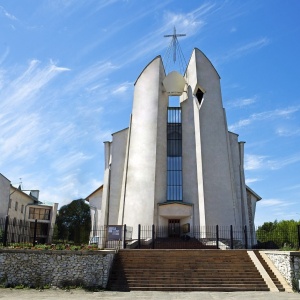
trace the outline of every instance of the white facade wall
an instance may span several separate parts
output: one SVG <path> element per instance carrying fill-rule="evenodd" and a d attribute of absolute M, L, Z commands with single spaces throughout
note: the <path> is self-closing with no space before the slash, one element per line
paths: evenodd
<path fill-rule="evenodd" d="M 10 197 L 10 181 L 4 176 L 0 173 L 0 218 L 4 218 L 7 215 L 8 211 L 9 201 Z"/>
<path fill-rule="evenodd" d="M 111 142 L 105 142 L 105 166 L 103 184 L 102 202 L 101 207 L 101 218 L 100 216 L 101 221 L 101 225 L 108 225 L 108 219 L 109 199 L 109 195 L 111 174 L 110 170 L 111 158 Z"/>
<path fill-rule="evenodd" d="M 113 140 L 111 146 L 111 157 L 112 161 L 111 166 L 111 178 L 114 178 L 111 181 L 109 193 L 109 210 L 108 215 L 109 221 L 108 219 L 109 224 L 114 225 L 118 225 L 118 219 L 120 206 L 122 185 L 124 168 L 125 164 L 125 157 L 127 144 L 128 134 L 128 128 L 113 134 Z"/>
<path fill-rule="evenodd" d="M 163 106 L 167 107 L 167 97 L 162 88 L 162 81 L 165 76 L 163 67 L 161 57 L 156 57 L 142 72 L 135 85 L 130 138 L 130 146 L 128 156 L 128 166 L 126 178 L 124 216 L 124 224 L 135 227 L 139 224 L 151 225 L 155 222 L 154 217 L 156 194 L 158 198 L 165 193 L 165 184 L 156 181 L 156 176 L 158 175 L 157 168 L 161 155 L 157 155 L 157 151 L 163 151 L 164 146 L 157 145 L 161 142 L 166 144 L 166 140 L 160 141 L 161 136 L 158 132 L 162 118 L 160 115 L 159 107 L 163 109 Z"/>
<path fill-rule="evenodd" d="M 199 198 L 200 206 L 205 209 L 205 224 L 200 223 L 207 226 L 213 226 L 219 224 L 226 225 L 230 225 L 234 224 L 233 196 L 233 192 L 230 173 L 229 155 L 227 145 L 227 132 L 226 121 L 222 105 L 220 85 L 220 80 L 219 76 L 210 62 L 200 50 L 194 49 L 186 74 L 186 79 L 192 91 L 195 91 L 198 85 L 205 90 L 204 99 L 199 112 L 201 156 L 197 156 L 197 164 L 202 165 L 202 171 L 204 198 Z M 202 213 L 200 209 L 199 214 Z"/>
<path fill-rule="evenodd" d="M 242 203 L 241 199 L 242 195 L 241 186 L 240 165 L 240 152 L 238 139 L 238 135 L 234 133 L 230 132 L 229 133 L 229 140 L 231 152 L 231 159 L 233 170 L 234 184 L 236 199 L 237 199 L 235 203 L 235 217 L 236 223 L 235 225 L 240 228 L 243 224 L 242 217 Z"/>
<path fill-rule="evenodd" d="M 102 197 L 103 191 L 103 186 L 99 188 L 89 196 L 88 196 L 86 200 L 88 201 L 90 206 L 91 222 L 91 230 L 92 228 L 91 236 L 93 236 L 94 232 L 94 231 L 99 230 L 99 229 L 101 225 L 100 217 L 101 215 Z"/>
<path fill-rule="evenodd" d="M 193 203 L 196 214 L 192 214 L 190 221 L 191 225 L 205 225 L 205 218 L 204 201 L 199 202 L 199 199 L 204 199 L 202 168 L 201 160 L 197 160 L 197 157 L 201 156 L 200 134 L 200 130 L 197 111 L 199 109 L 190 87 L 187 92 L 188 98 L 181 102 L 182 114 L 182 171 L 184 175 L 183 178 L 183 201 L 189 203 Z"/>

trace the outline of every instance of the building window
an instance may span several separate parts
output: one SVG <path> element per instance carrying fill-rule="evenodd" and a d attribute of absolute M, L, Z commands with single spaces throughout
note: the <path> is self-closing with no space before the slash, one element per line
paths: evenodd
<path fill-rule="evenodd" d="M 40 243 L 44 243 L 46 242 L 46 238 L 48 235 L 48 231 L 49 227 L 47 223 L 37 223 L 36 232 L 36 237 L 38 242 Z M 30 222 L 30 232 L 31 240 L 34 236 L 35 222 Z"/>
<path fill-rule="evenodd" d="M 22 205 L 21 208 L 21 213 L 25 212 L 24 211 L 24 205 Z"/>
<path fill-rule="evenodd" d="M 183 201 L 182 180 L 182 135 L 181 112 L 181 108 L 177 107 L 168 107 L 167 140 L 167 201 Z"/>
<path fill-rule="evenodd" d="M 12 200 L 10 198 L 9 200 L 9 204 L 8 208 L 11 208 L 11 204 Z"/>
<path fill-rule="evenodd" d="M 50 220 L 50 209 L 40 208 L 34 208 L 30 207 L 29 210 L 29 219 L 46 220 Z"/>
<path fill-rule="evenodd" d="M 16 202 L 15 205 L 15 211 L 19 210 L 18 209 L 18 202 Z"/>
<path fill-rule="evenodd" d="M 198 88 L 196 93 L 196 97 L 198 101 L 199 105 L 201 105 L 203 99 L 204 93 Z"/>

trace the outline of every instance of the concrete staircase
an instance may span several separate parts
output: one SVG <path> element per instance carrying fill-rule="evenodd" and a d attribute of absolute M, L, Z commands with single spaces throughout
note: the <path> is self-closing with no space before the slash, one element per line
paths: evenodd
<path fill-rule="evenodd" d="M 115 259 L 111 272 L 108 284 L 108 289 L 118 291 L 144 290 L 159 291 L 247 291 L 269 291 L 268 287 L 245 250 L 231 250 L 227 251 L 215 250 L 155 250 L 120 250 Z"/>
<path fill-rule="evenodd" d="M 284 292 L 285 290 L 285 289 L 282 284 L 281 284 L 279 280 L 270 268 L 266 262 L 263 258 L 258 250 L 254 250 L 256 251 L 253 251 L 266 271 L 274 283 L 277 288 L 280 292 Z"/>

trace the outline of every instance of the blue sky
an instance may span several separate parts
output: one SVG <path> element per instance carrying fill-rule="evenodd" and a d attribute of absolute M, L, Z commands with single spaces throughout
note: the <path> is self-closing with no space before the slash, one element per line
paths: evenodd
<path fill-rule="evenodd" d="M 0 0 L 0 172 L 11 180 L 12 184 L 17 186 L 22 178 L 23 189 L 40 189 L 40 200 L 65 204 L 74 199 L 85 197 L 103 182 L 103 141 L 112 139 L 110 134 L 128 126 L 132 103 L 134 81 L 149 61 L 159 54 L 164 55 L 169 43 L 162 35 L 172 33 L 174 25 L 179 33 L 186 33 L 186 37 L 180 39 L 181 47 L 187 62 L 194 47 L 201 49 L 212 62 L 220 75 L 224 105 L 230 130 L 239 134 L 240 140 L 245 141 L 245 164 L 247 184 L 264 199 L 257 204 L 256 224 L 283 219 L 300 219 L 300 98 L 299 94 L 300 78 L 300 21 L 299 17 L 300 1 L 258 0 L 233 1 L 123 0 Z"/>

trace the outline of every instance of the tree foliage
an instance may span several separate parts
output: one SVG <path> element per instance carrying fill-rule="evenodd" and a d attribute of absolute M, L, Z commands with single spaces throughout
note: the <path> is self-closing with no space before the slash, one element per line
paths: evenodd
<path fill-rule="evenodd" d="M 56 219 L 57 233 L 57 238 L 66 241 L 73 241 L 75 244 L 88 243 L 91 226 L 90 208 L 88 204 L 87 205 L 83 199 L 77 199 L 79 200 L 74 200 L 69 204 L 61 207 L 58 215 Z"/>
<path fill-rule="evenodd" d="M 285 220 L 279 221 L 275 220 L 274 222 L 266 222 L 261 226 L 259 226 L 256 232 L 256 235 L 258 242 L 261 246 L 265 246 L 265 248 L 290 249 L 297 249 L 299 245 L 298 229 L 298 225 L 300 225 L 300 221 L 290 220 Z"/>

